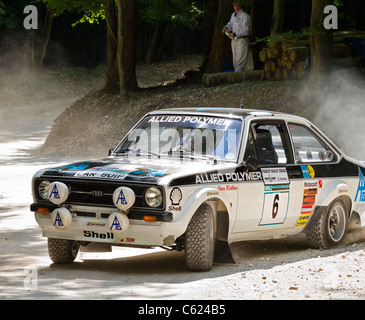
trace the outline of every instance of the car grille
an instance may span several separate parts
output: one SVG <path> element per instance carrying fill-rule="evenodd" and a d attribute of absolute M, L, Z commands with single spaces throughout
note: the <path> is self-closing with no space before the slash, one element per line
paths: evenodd
<path fill-rule="evenodd" d="M 105 206 L 115 207 L 112 197 L 114 192 L 118 187 L 123 186 L 128 187 L 133 190 L 136 196 L 135 202 L 132 208 L 139 209 L 143 209 L 150 208 L 145 201 L 144 196 L 145 192 L 150 186 L 126 183 L 110 183 L 90 181 L 66 180 L 61 179 L 53 180 L 49 179 L 50 182 L 57 181 L 64 183 L 68 186 L 70 194 L 65 204 L 86 205 Z M 43 179 L 39 179 L 35 181 L 35 190 L 38 190 L 38 186 Z M 38 201 L 44 201 L 36 191 L 36 196 Z M 160 208 L 155 208 L 153 210 L 165 208 L 163 203 Z M 163 192 L 163 188 L 157 186 L 157 187 Z"/>

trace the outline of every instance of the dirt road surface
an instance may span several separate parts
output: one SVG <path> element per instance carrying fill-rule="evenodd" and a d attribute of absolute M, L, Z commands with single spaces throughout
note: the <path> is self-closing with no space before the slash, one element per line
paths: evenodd
<path fill-rule="evenodd" d="M 182 252 L 170 252 L 160 249 L 142 249 L 114 248 L 112 253 L 81 253 L 72 265 L 54 265 L 48 257 L 47 240 L 43 237 L 28 206 L 32 203 L 30 184 L 32 175 L 40 168 L 49 166 L 61 160 L 28 159 L 24 160 L 20 154 L 9 166 L 9 159 L 3 157 L 0 169 L 0 299 L 163 299 L 206 299 L 210 300 L 231 299 L 365 299 L 365 254 L 364 229 L 359 229 L 348 234 L 344 245 L 335 249 L 324 251 L 308 249 L 302 235 L 280 240 L 266 241 L 254 241 L 237 243 L 232 246 L 236 264 L 216 264 L 210 272 L 197 273 L 186 271 L 184 267 L 184 256 Z M 14 154 L 27 152 L 17 150 Z"/>
<path fill-rule="evenodd" d="M 365 284 L 365 243 L 361 241 L 360 231 L 351 233 L 347 238 L 350 243 L 335 249 L 324 251 L 308 249 L 302 236 L 298 236 L 282 240 L 241 242 L 233 245 L 233 253 L 237 263 L 228 265 L 216 264 L 210 272 L 197 273 L 185 271 L 183 253 L 165 251 L 161 249 L 138 249 L 116 248 L 110 253 L 81 253 L 72 265 L 54 265 L 48 256 L 46 239 L 41 237 L 41 232 L 28 208 L 30 201 L 29 180 L 33 166 L 23 166 L 15 168 L 16 175 L 6 180 L 10 184 L 10 179 L 14 182 L 9 191 L 13 191 L 13 196 L 7 199 L 12 202 L 1 208 L 0 259 L 0 299 L 145 299 L 178 299 L 206 299 L 210 300 L 233 299 L 325 299 L 365 299 Z M 0 173 L 3 178 L 6 174 L 2 168 Z"/>

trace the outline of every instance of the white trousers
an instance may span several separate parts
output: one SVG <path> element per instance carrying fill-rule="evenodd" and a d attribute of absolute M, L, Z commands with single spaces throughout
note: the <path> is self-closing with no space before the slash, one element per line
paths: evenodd
<path fill-rule="evenodd" d="M 232 51 L 233 59 L 233 66 L 236 72 L 244 71 L 244 69 L 247 63 L 248 58 L 249 44 L 249 38 L 243 38 L 241 39 L 233 39 L 231 42 Z"/>

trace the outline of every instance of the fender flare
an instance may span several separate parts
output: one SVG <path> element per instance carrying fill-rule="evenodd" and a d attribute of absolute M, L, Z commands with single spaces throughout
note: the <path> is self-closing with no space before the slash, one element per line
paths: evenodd
<path fill-rule="evenodd" d="M 214 210 L 214 214 L 217 215 L 215 208 L 209 200 L 221 200 L 227 209 L 228 216 L 232 218 L 231 214 L 231 210 L 229 204 L 230 202 L 226 195 L 222 194 L 217 188 L 211 187 L 202 187 L 201 189 L 193 191 L 195 192 L 189 196 L 189 200 L 184 204 L 184 209 L 177 218 L 173 220 L 173 223 L 167 223 L 166 227 L 171 233 L 176 235 L 178 234 L 182 235 L 186 230 L 191 219 L 197 210 L 202 204 L 206 203 L 211 206 Z"/>
<path fill-rule="evenodd" d="M 324 190 L 322 191 L 318 201 L 315 206 L 325 206 L 325 207 L 329 206 L 332 201 L 337 198 L 341 197 L 348 198 L 350 205 L 348 208 L 349 213 L 351 213 L 352 208 L 352 201 L 350 197 L 352 193 L 352 191 L 351 187 L 347 184 L 341 181 L 335 181 L 326 186 Z M 348 205 L 348 203 L 345 204 Z"/>

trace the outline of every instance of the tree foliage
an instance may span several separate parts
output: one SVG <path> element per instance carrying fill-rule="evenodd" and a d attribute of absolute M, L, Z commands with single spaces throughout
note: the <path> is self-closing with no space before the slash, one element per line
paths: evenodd
<path fill-rule="evenodd" d="M 190 28 L 194 30 L 202 29 L 202 18 L 204 13 L 201 2 L 186 0 L 139 0 L 139 17 L 141 22 L 145 22 L 150 25 L 159 22 L 167 22 L 175 24 L 179 24 Z"/>
<path fill-rule="evenodd" d="M 222 25 L 228 21 L 230 15 L 233 11 L 232 0 L 137 0 L 137 15 L 133 20 L 136 25 L 135 41 L 137 41 L 135 55 L 139 62 L 149 62 L 158 61 L 163 57 L 183 52 L 190 44 L 202 52 L 207 63 L 212 63 L 210 71 L 217 71 L 222 59 L 227 60 L 227 53 L 226 48 L 229 41 L 221 32 Z M 99 29 L 101 34 L 107 30 L 108 34 L 104 38 L 99 36 L 98 40 L 104 44 L 106 40 L 110 44 L 117 41 L 117 29 L 111 30 L 110 25 L 110 13 L 106 13 L 107 4 L 114 6 L 112 14 L 118 19 L 116 0 L 0 0 L 0 30 L 14 30 L 24 32 L 22 26 L 24 17 L 23 10 L 26 5 L 35 3 L 40 10 L 40 29 L 47 25 L 49 14 L 56 18 L 58 23 L 67 23 L 73 26 L 76 34 L 79 30 L 87 30 L 89 24 L 93 24 L 92 30 Z M 307 38 L 314 33 L 315 26 L 310 24 L 311 5 L 312 1 L 306 0 L 240 0 L 246 12 L 252 14 L 254 29 L 254 34 L 251 43 L 259 50 L 262 45 L 261 41 L 275 41 L 293 38 Z M 330 0 L 326 2 L 338 6 L 340 27 L 360 29 L 365 27 L 365 20 L 362 14 L 365 10 L 364 1 L 352 0 Z M 270 28 L 276 3 L 284 3 L 284 24 L 280 23 L 280 27 L 270 37 Z M 23 37 L 28 41 L 34 35 L 42 37 L 41 29 Z M 132 23 L 128 16 L 123 20 L 124 28 L 129 29 L 128 24 Z M 47 37 L 43 36 L 42 53 L 47 43 Z M 121 4 L 126 5 L 133 0 L 120 0 Z M 115 60 L 110 65 L 109 71 L 115 67 Z M 196 42 L 192 44 L 192 34 Z M 126 44 L 125 48 L 130 48 L 130 44 Z M 226 53 L 220 56 L 222 49 Z M 63 20 L 64 15 L 69 18 Z M 100 42 L 94 46 L 100 46 Z M 38 43 L 32 39 L 34 44 Z"/>

